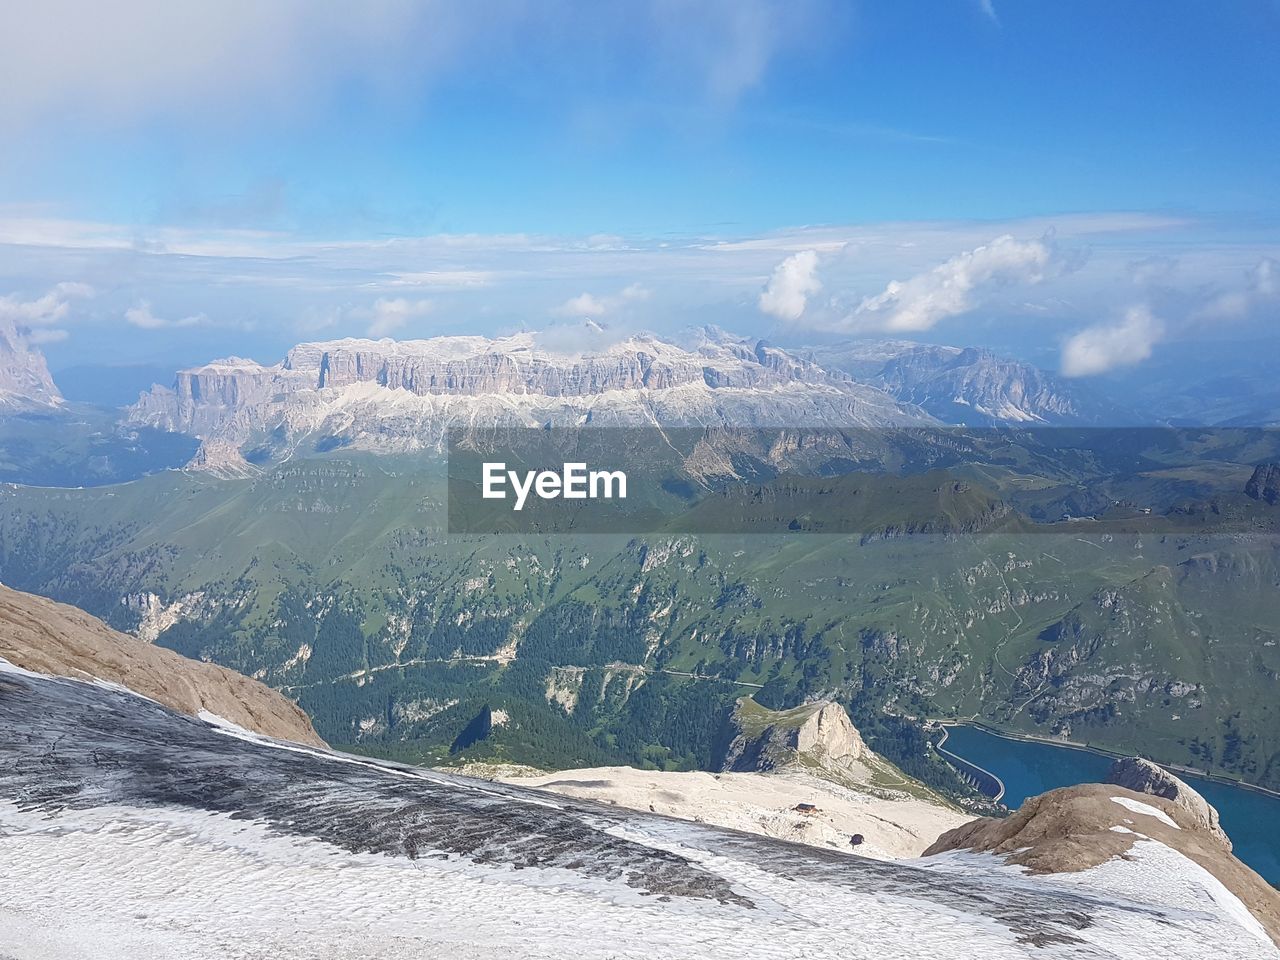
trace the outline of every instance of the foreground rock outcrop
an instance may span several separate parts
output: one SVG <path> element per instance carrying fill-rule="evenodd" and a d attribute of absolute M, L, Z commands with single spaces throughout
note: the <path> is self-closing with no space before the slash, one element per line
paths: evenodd
<path fill-rule="evenodd" d="M 1032 876 L 1009 869 L 994 856 L 965 854 L 889 863 L 554 794 L 271 741 L 185 716 L 116 688 L 0 670 L 0 952 L 14 960 L 131 960 L 135 958 L 277 960 L 537 960 L 568 955 L 581 960 L 960 960 L 1280 960 L 1280 953 L 1238 900 L 1195 863 L 1155 841 L 1143 840 L 1119 876 L 1114 863 L 1072 875 Z"/>
<path fill-rule="evenodd" d="M 1208 826 L 1200 810 L 1184 796 L 1183 802 L 1110 784 L 1088 784 L 1054 790 L 1026 800 L 1018 810 L 1006 819 L 981 818 L 944 834 L 924 852 L 927 857 L 961 850 L 995 854 L 1036 874 L 1074 874 L 1117 860 L 1131 860 L 1140 842 L 1156 841 L 1192 861 L 1215 878 L 1248 909 L 1275 943 L 1280 944 L 1280 894 L 1261 877 L 1232 855 L 1230 843 L 1221 832 Z"/>
<path fill-rule="evenodd" d="M 1142 758 L 1133 757 L 1119 759 L 1112 765 L 1106 782 L 1124 787 L 1135 792 L 1156 796 L 1170 801 L 1182 808 L 1192 817 L 1199 829 L 1206 831 L 1222 842 L 1228 850 L 1232 849 L 1231 841 L 1220 825 L 1218 811 L 1196 791 L 1186 783 L 1165 769 L 1150 761 Z"/>
<path fill-rule="evenodd" d="M 41 674 L 114 683 L 187 715 L 209 712 L 248 730 L 279 739 L 324 746 L 305 713 L 283 695 L 250 678 L 213 664 L 190 660 L 170 650 L 154 646 L 109 628 L 101 621 L 76 608 L 0 585 L 0 657 L 19 668 Z"/>

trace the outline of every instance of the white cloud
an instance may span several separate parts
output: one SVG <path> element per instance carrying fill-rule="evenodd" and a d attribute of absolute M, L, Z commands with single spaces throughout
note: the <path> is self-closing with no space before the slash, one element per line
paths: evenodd
<path fill-rule="evenodd" d="M 493 283 L 496 274 L 489 271 L 458 269 L 447 269 L 421 272 L 406 272 L 394 274 L 390 284 L 397 286 L 427 287 L 442 289 L 460 289 L 486 287 Z"/>
<path fill-rule="evenodd" d="M 989 20 L 998 25 L 1000 22 L 998 15 L 995 9 L 993 0 L 979 0 L 979 7 L 981 11 Z"/>
<path fill-rule="evenodd" d="M 202 314 L 188 316 L 173 320 L 154 315 L 150 302 L 143 300 L 126 310 L 124 315 L 127 322 L 131 325 L 140 329 L 151 330 L 170 328 L 183 328 L 195 326 L 205 322 L 207 318 Z"/>
<path fill-rule="evenodd" d="M 980 293 L 989 288 L 1018 284 L 1037 284 L 1044 279 L 1056 256 L 1053 247 L 1045 240 L 1020 241 L 1006 234 L 991 242 L 955 256 L 930 270 L 903 281 L 891 281 L 881 293 L 864 299 L 847 321 L 846 326 L 897 332 L 929 330 L 943 319 L 971 311 L 978 305 Z"/>
<path fill-rule="evenodd" d="M 396 106 L 417 95 L 432 80 L 451 71 L 483 71 L 518 58 L 551 74 L 565 61 L 593 59 L 598 68 L 638 73 L 645 86 L 687 103 L 691 97 L 729 105 L 764 79 L 773 62 L 837 35 L 849 18 L 836 0 L 657 0 L 623 5 L 493 0 L 484 4 L 374 0 L 363 4 L 317 3 L 307 0 L 224 0 L 214 3 L 175 3 L 170 0 L 117 0 L 109 4 L 67 0 L 42 0 L 38 3 L 7 4 L 0 36 L 0 119 L 38 120 L 69 115 L 99 123 L 133 124 L 158 117 L 216 123 L 225 118 L 292 118 L 353 87 Z"/>
<path fill-rule="evenodd" d="M 609 310 L 603 300 L 589 293 L 585 292 L 566 301 L 554 312 L 567 316 L 582 316 L 603 315 Z"/>
<path fill-rule="evenodd" d="M 1246 275 L 1246 281 L 1243 289 L 1227 291 L 1217 295 L 1196 315 L 1200 319 L 1218 319 L 1231 320 L 1244 318 L 1258 308 L 1280 299 L 1280 261 L 1270 257 L 1263 257 Z"/>
<path fill-rule="evenodd" d="M 599 318 L 618 313 L 629 304 L 648 300 L 653 292 L 639 283 L 632 283 L 613 295 L 599 296 L 586 292 L 570 298 L 551 311 L 555 315 L 572 318 Z"/>
<path fill-rule="evenodd" d="M 296 105 L 352 79 L 391 88 L 399 69 L 408 82 L 447 58 L 458 12 L 394 0 L 379 0 L 358 6 L 312 3 L 307 0 L 230 0 L 209 4 L 177 4 L 161 0 L 123 0 L 107 5 L 64 0 L 45 0 L 6 10 L 0 38 L 0 116 L 37 118 L 55 111 L 69 111 L 102 122 L 132 122 L 160 114 L 215 118 L 220 111 L 260 111 Z M 416 63 L 411 54 L 415 43 L 423 49 Z"/>
<path fill-rule="evenodd" d="M 38 328 L 30 330 L 26 338 L 32 345 L 40 345 L 61 342 L 67 340 L 69 336 L 69 331 L 59 328 Z"/>
<path fill-rule="evenodd" d="M 0 321 L 7 321 L 24 328 L 47 327 L 58 323 L 66 318 L 70 311 L 73 300 L 91 297 L 95 291 L 84 283 L 64 282 L 56 285 L 44 295 L 33 300 L 25 301 L 13 295 L 0 297 Z"/>
<path fill-rule="evenodd" d="M 794 322 L 802 316 L 807 306 L 808 298 L 822 290 L 822 284 L 817 275 L 818 257 L 816 250 L 809 249 L 798 252 L 787 257 L 776 266 L 758 300 L 758 307 L 763 312 L 783 320 Z"/>
<path fill-rule="evenodd" d="M 433 309 L 433 303 L 428 300 L 409 300 L 405 298 L 379 298 L 373 305 L 369 312 L 370 320 L 367 330 L 368 336 L 376 338 L 386 337 L 407 325 L 410 321 L 426 315 Z"/>
<path fill-rule="evenodd" d="M 1154 346 L 1164 335 L 1164 325 L 1144 306 L 1134 306 L 1127 311 L 1123 320 L 1113 325 L 1097 325 L 1084 329 L 1067 340 L 1063 348 L 1061 360 L 1061 372 L 1068 377 L 1079 377 L 1100 374 L 1119 367 L 1137 364 L 1150 356 Z"/>

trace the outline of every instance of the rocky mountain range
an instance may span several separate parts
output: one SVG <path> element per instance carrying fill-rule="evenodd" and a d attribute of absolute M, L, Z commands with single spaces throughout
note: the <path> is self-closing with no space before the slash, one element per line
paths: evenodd
<path fill-rule="evenodd" d="M 300 344 L 274 366 L 233 358 L 178 372 L 173 388 L 155 387 L 128 411 L 129 421 L 234 444 L 257 459 L 274 458 L 301 448 L 350 448 L 386 452 L 441 449 L 450 428 L 485 430 L 545 426 L 832 426 L 869 427 L 933 423 L 935 419 L 914 405 L 901 403 L 882 391 L 763 342 L 737 339 L 713 330 L 689 348 L 645 335 L 580 350 L 545 345 L 537 334 L 521 334 L 505 338 L 443 337 L 420 341 L 348 340 Z"/>
<path fill-rule="evenodd" d="M 828 369 L 846 372 L 856 379 L 879 387 L 901 402 L 918 406 L 942 421 L 977 426 L 1005 424 L 1042 425 L 1092 423 L 1115 425 L 1117 413 L 1095 399 L 1086 398 L 1057 378 L 1029 364 L 1003 357 L 988 349 L 915 343 L 908 341 L 855 341 L 809 350 L 809 356 Z"/>
<path fill-rule="evenodd" d="M 612 338 L 595 326 L 567 335 L 524 333 L 506 337 L 454 336 L 409 341 L 349 339 L 298 344 L 274 365 L 234 356 L 178 371 L 171 386 L 156 385 L 123 413 L 120 428 L 167 431 L 207 442 L 192 467 L 242 477 L 258 464 L 302 453 L 347 448 L 385 453 L 443 449 L 449 431 L 555 426 L 879 427 L 944 423 L 1045 425 L 1114 422 L 1114 413 L 1037 368 L 984 350 L 893 341 L 859 341 L 805 350 L 789 350 L 708 327 L 675 342 L 648 335 Z M 53 409 L 63 404 L 42 353 L 10 322 L 0 329 L 0 410 Z"/>

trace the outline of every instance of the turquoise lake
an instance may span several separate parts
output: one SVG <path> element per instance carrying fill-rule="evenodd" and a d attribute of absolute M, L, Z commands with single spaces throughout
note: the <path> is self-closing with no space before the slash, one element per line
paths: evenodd
<path fill-rule="evenodd" d="M 1112 761 L 1108 757 L 1051 744 L 1007 739 L 970 726 L 950 727 L 946 749 L 1000 777 L 1007 787 L 1003 802 L 1015 809 L 1026 798 L 1055 788 L 1083 783 L 1104 781 Z M 1177 774 L 1218 809 L 1222 825 L 1232 840 L 1236 855 L 1271 883 L 1280 887 L 1280 798 L 1189 775 Z"/>

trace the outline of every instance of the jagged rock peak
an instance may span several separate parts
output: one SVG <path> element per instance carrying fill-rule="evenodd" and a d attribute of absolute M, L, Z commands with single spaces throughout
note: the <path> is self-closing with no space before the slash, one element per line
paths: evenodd
<path fill-rule="evenodd" d="M 246 478 L 257 475 L 260 471 L 245 459 L 237 445 L 225 440 L 209 439 L 202 442 L 196 452 L 186 466 L 187 470 L 208 473 L 221 478 L 230 479 Z"/>
<path fill-rule="evenodd" d="M 794 764 L 840 765 L 863 759 L 870 751 L 841 705 L 829 701 L 819 701 L 786 711 L 768 710 L 746 697 L 738 703 L 733 719 L 736 731 L 721 768 L 736 771 L 771 770 Z"/>
<path fill-rule="evenodd" d="M 62 405 L 63 398 L 50 373 L 43 353 L 31 344 L 26 332 L 15 325 L 11 320 L 0 318 L 0 407 L 46 407 Z"/>

